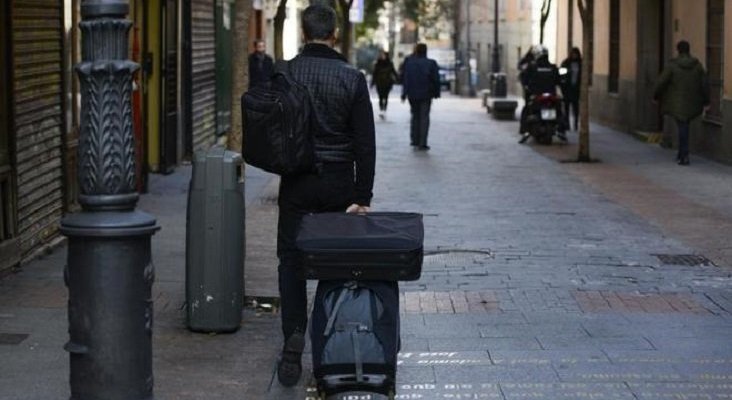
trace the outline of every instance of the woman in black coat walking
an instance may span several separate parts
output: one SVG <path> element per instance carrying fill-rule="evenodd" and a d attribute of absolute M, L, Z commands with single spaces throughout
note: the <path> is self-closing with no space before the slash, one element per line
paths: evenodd
<path fill-rule="evenodd" d="M 379 99 L 380 118 L 384 119 L 387 108 L 389 94 L 394 84 L 398 80 L 398 76 L 392 62 L 389 57 L 389 53 L 382 50 L 379 55 L 379 57 L 374 65 L 371 86 L 376 86 Z"/>
<path fill-rule="evenodd" d="M 569 122 L 570 108 L 572 109 L 572 114 L 574 118 L 574 130 L 578 131 L 579 102 L 580 94 L 582 63 L 582 57 L 579 48 L 575 47 L 571 51 L 569 57 L 562 62 L 560 66 L 562 69 L 562 82 L 561 86 L 562 90 L 565 109 L 564 110 L 565 117 L 567 118 L 567 128 L 571 127 Z"/>

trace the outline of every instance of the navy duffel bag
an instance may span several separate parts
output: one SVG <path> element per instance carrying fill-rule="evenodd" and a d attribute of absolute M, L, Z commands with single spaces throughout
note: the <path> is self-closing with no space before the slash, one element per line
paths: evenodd
<path fill-rule="evenodd" d="M 302 273 L 305 279 L 332 280 L 358 280 L 407 281 L 419 279 L 422 267 L 424 231 L 421 214 L 397 212 L 370 212 L 363 214 L 341 213 L 317 213 L 304 215 L 296 240 L 296 245 L 301 254 Z"/>

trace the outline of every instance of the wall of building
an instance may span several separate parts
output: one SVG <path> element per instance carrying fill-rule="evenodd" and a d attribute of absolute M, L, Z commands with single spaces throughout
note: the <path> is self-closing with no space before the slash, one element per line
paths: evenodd
<path fill-rule="evenodd" d="M 730 150 L 727 154 L 727 161 L 732 164 L 732 50 L 730 50 L 732 43 L 732 0 L 725 0 L 725 47 L 726 51 L 724 56 L 725 60 L 724 85 L 723 116 L 723 146 Z"/>
<path fill-rule="evenodd" d="M 571 0 L 572 10 L 572 32 L 571 47 L 568 39 L 569 31 L 569 26 L 570 0 L 556 0 L 556 12 L 557 22 L 556 35 L 551 39 L 556 49 L 556 61 L 560 62 L 567 58 L 572 47 L 578 47 L 582 52 L 583 46 L 583 29 L 581 17 L 577 4 L 577 0 Z"/>
<path fill-rule="evenodd" d="M 637 8 L 637 2 L 640 0 L 622 0 L 620 3 L 620 62 L 619 76 L 621 81 L 635 80 L 636 76 L 637 62 L 637 23 L 627 23 L 625 22 L 638 21 Z"/>
<path fill-rule="evenodd" d="M 725 98 L 732 101 L 732 50 L 728 50 L 732 47 L 732 0 L 726 0 L 725 5 L 725 42 L 727 51 L 725 53 L 725 61 L 724 90 Z M 729 118 L 732 118 L 731 114 Z"/>
<path fill-rule="evenodd" d="M 520 57 L 534 44 L 538 43 L 538 37 L 533 28 L 534 25 L 538 26 L 538 20 L 533 20 L 532 14 L 533 8 L 532 2 L 524 0 L 518 1 L 501 1 L 499 7 L 499 30 L 500 62 L 501 70 L 507 74 L 509 90 L 515 93 L 520 93 L 520 87 L 518 83 L 516 66 Z M 479 1 L 471 0 L 470 15 L 471 55 L 475 62 L 477 76 L 476 89 L 480 90 L 489 87 L 492 68 L 492 58 L 494 39 L 494 1 Z M 467 37 L 466 0 L 461 0 L 460 5 L 460 22 L 458 46 L 458 58 L 466 53 L 467 45 Z M 467 90 L 467 85 L 461 85 L 462 89 Z"/>
<path fill-rule="evenodd" d="M 678 41 L 682 40 L 686 40 L 690 43 L 692 54 L 704 63 L 706 59 L 706 45 L 707 41 L 706 16 L 706 6 L 697 1 L 679 0 L 672 0 L 672 46 L 675 54 L 675 46 Z M 706 0 L 702 3 L 706 4 Z"/>
<path fill-rule="evenodd" d="M 610 0 L 595 0 L 594 30 L 594 75 L 608 76 L 609 71 L 609 44 L 610 28 L 609 24 L 610 6 Z M 624 26 L 630 25 L 632 21 L 625 21 Z"/>

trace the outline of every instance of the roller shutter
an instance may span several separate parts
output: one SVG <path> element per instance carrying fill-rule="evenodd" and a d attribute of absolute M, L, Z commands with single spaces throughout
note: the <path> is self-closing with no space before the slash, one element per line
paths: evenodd
<path fill-rule="evenodd" d="M 216 34 L 214 13 L 215 7 L 214 0 L 193 0 L 190 5 L 191 9 L 191 20 L 190 24 L 191 34 L 191 112 L 192 145 L 194 151 L 205 149 L 214 143 L 216 138 L 216 69 L 215 42 Z"/>
<path fill-rule="evenodd" d="M 64 208 L 62 139 L 63 135 L 62 84 L 62 2 L 58 0 L 17 0 L 12 3 L 11 14 L 12 54 L 12 105 L 17 191 L 17 225 L 20 237 L 21 256 L 26 257 L 40 246 L 54 238 L 58 234 L 57 226 Z"/>

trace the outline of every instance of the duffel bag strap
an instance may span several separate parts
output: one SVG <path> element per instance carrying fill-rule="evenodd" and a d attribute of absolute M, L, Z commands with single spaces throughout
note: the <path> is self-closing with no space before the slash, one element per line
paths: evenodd
<path fill-rule="evenodd" d="M 368 331 L 368 327 L 360 323 L 350 323 L 355 326 L 351 333 L 351 337 L 353 346 L 354 354 L 354 359 L 356 375 L 356 382 L 360 383 L 364 382 L 363 375 L 363 365 L 359 339 L 358 336 L 362 331 Z"/>
<path fill-rule="evenodd" d="M 355 282 L 349 282 L 344 284 L 329 317 L 323 334 L 327 337 L 331 333 L 333 328 L 340 308 L 346 296 L 347 290 L 354 290 L 357 286 Z"/>

